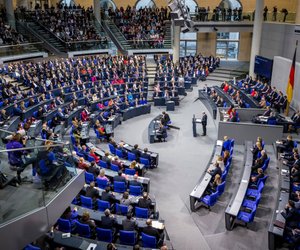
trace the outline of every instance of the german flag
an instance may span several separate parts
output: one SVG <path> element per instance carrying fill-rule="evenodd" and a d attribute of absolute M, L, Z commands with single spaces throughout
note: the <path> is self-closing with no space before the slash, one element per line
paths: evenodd
<path fill-rule="evenodd" d="M 297 46 L 296 46 L 294 55 L 292 65 L 290 71 L 288 83 L 287 88 L 287 92 L 286 90 L 287 96 L 288 104 L 291 103 L 293 96 L 294 84 L 295 72 L 296 58 Z M 297 43 L 298 45 L 298 42 Z"/>

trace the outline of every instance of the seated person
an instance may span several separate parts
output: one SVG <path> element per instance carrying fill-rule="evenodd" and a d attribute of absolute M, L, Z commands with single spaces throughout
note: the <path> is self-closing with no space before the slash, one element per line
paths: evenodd
<path fill-rule="evenodd" d="M 123 205 L 128 206 L 128 213 L 132 213 L 133 208 L 132 205 L 133 201 L 132 201 L 130 197 L 129 199 L 129 194 L 126 190 L 123 194 L 122 198 L 120 200 L 120 204 Z"/>
<path fill-rule="evenodd" d="M 143 208 L 147 208 L 149 211 L 152 205 L 152 202 L 147 192 L 143 192 L 143 196 L 140 198 L 139 198 L 137 206 Z"/>
<path fill-rule="evenodd" d="M 261 143 L 257 141 L 255 145 L 251 150 L 253 155 L 253 159 L 252 163 L 254 163 L 251 165 L 254 165 L 255 160 L 260 157 L 262 149 Z"/>
<path fill-rule="evenodd" d="M 210 175 L 211 174 L 214 179 L 215 175 L 219 174 L 221 177 L 222 173 L 222 169 L 220 167 L 219 163 L 216 162 L 214 165 L 214 169 L 211 169 L 207 171 Z"/>
<path fill-rule="evenodd" d="M 88 165 L 85 161 L 83 157 L 80 157 L 78 161 L 78 164 L 77 165 L 79 169 L 88 170 L 89 166 Z"/>
<path fill-rule="evenodd" d="M 136 231 L 138 230 L 138 226 L 136 220 L 132 218 L 132 214 L 128 212 L 125 219 L 122 220 L 122 226 L 123 230 L 128 231 Z"/>
<path fill-rule="evenodd" d="M 255 160 L 254 165 L 252 167 L 252 171 L 256 172 L 258 168 L 261 168 L 264 164 L 265 162 L 268 158 L 267 154 L 265 150 L 262 150 L 261 152 L 261 156 Z"/>
<path fill-rule="evenodd" d="M 126 183 L 126 179 L 123 175 L 123 173 L 120 169 L 120 171 L 118 171 L 118 175 L 113 178 L 113 181 L 116 182 L 122 182 Z"/>
<path fill-rule="evenodd" d="M 260 168 L 258 168 L 257 171 L 258 175 L 254 176 L 251 177 L 251 182 L 255 184 L 257 184 L 259 180 L 260 179 L 264 177 L 265 176 L 262 169 Z"/>
<path fill-rule="evenodd" d="M 131 152 L 132 153 L 135 155 L 137 160 L 138 160 L 140 156 L 140 152 L 138 148 L 138 144 L 135 144 Z"/>
<path fill-rule="evenodd" d="M 160 143 L 161 141 L 162 143 L 163 138 L 165 142 L 165 138 L 167 137 L 167 131 L 165 127 L 162 123 L 159 124 L 159 128 L 160 129 L 156 130 L 156 136 Z"/>
<path fill-rule="evenodd" d="M 111 162 L 111 160 L 109 156 L 110 156 L 109 152 L 107 150 L 101 160 L 107 163 L 108 165 L 109 166 Z"/>
<path fill-rule="evenodd" d="M 291 178 L 292 182 L 294 182 L 299 183 L 300 181 L 300 166 L 296 164 L 294 164 L 291 170 Z"/>
<path fill-rule="evenodd" d="M 95 161 L 92 161 L 88 167 L 87 172 L 92 173 L 96 179 L 97 175 L 98 177 L 100 170 L 99 172 L 99 167 L 97 166 Z"/>
<path fill-rule="evenodd" d="M 106 201 L 108 201 L 110 203 L 114 203 L 115 201 L 115 197 L 111 191 L 111 189 L 109 186 L 104 189 L 106 190 L 102 192 L 101 196 L 101 200 Z"/>
<path fill-rule="evenodd" d="M 97 227 L 96 226 L 95 221 L 91 219 L 90 220 L 90 215 L 88 211 L 84 211 L 82 216 L 79 221 L 80 223 L 89 225 L 92 231 L 93 230 Z"/>
<path fill-rule="evenodd" d="M 101 169 L 98 177 L 99 179 L 108 181 L 109 183 L 109 179 L 105 176 L 105 170 L 103 169 Z"/>
<path fill-rule="evenodd" d="M 71 225 L 71 226 L 75 226 L 75 222 L 76 222 L 78 218 L 78 214 L 76 206 L 72 211 L 70 205 L 64 212 L 61 217 L 63 219 L 70 221 Z"/>
<path fill-rule="evenodd" d="M 140 186 L 142 189 L 143 187 L 142 183 L 138 181 L 138 176 L 136 173 L 133 177 L 133 180 L 129 181 L 129 185 L 134 186 Z"/>
<path fill-rule="evenodd" d="M 115 218 L 111 213 L 109 209 L 106 209 L 104 212 L 104 216 L 101 216 L 101 228 L 108 229 L 109 229 L 113 230 L 115 226 L 116 225 L 117 225 L 116 219 Z"/>
<path fill-rule="evenodd" d="M 300 125 L 300 111 L 298 111 L 294 113 L 291 118 L 293 122 L 292 124 L 289 124 L 288 128 L 288 132 L 295 132 L 293 131 L 297 132 L 297 129 Z"/>
<path fill-rule="evenodd" d="M 223 154 L 223 162 L 225 167 L 227 163 L 229 158 L 230 158 L 230 152 L 227 150 L 225 150 Z"/>
<path fill-rule="evenodd" d="M 163 110 L 162 115 L 161 122 L 163 126 L 167 126 L 170 121 L 170 118 L 168 114 L 164 111 Z"/>
<path fill-rule="evenodd" d="M 94 202 L 95 201 L 99 198 L 99 192 L 95 187 L 95 183 L 96 182 L 92 181 L 89 186 L 88 185 L 85 191 L 85 196 L 88 197 L 92 198 Z"/>
<path fill-rule="evenodd" d="M 117 165 L 121 171 L 123 169 L 123 165 L 124 165 L 123 161 L 122 161 L 117 157 L 119 156 L 115 156 L 115 158 L 114 156 L 111 162 L 111 164 Z"/>
<path fill-rule="evenodd" d="M 90 151 L 89 155 L 94 158 L 94 159 L 97 164 L 100 160 L 100 158 L 97 154 L 96 156 L 95 150 L 93 147 Z"/>
<path fill-rule="evenodd" d="M 226 150 L 229 151 L 231 150 L 231 140 L 227 137 L 229 136 L 224 136 L 224 138 L 222 146 L 222 152 Z"/>
<path fill-rule="evenodd" d="M 277 145 L 277 151 L 281 153 L 289 152 L 293 152 L 292 151 L 294 147 L 294 143 L 293 139 L 291 135 L 288 135 L 286 140 L 277 141 L 276 143 Z"/>
<path fill-rule="evenodd" d="M 215 192 L 216 192 L 218 185 L 220 185 L 222 182 L 221 176 L 218 174 L 216 174 L 212 182 L 209 183 L 209 185 L 206 190 L 205 193 L 209 195 Z"/>
<path fill-rule="evenodd" d="M 297 228 L 299 220 L 300 220 L 300 215 L 296 208 L 295 209 L 295 205 L 294 201 L 290 200 L 289 200 L 285 208 L 285 212 L 283 211 L 281 211 L 281 215 L 286 219 L 286 227 L 293 228 Z"/>
<path fill-rule="evenodd" d="M 142 232 L 148 235 L 156 237 L 157 245 L 157 246 L 161 246 L 163 242 L 164 238 L 164 234 L 162 233 L 161 235 L 159 232 L 156 228 L 152 227 L 152 221 L 151 219 L 147 219 L 146 224 L 147 226 L 142 229 Z"/>

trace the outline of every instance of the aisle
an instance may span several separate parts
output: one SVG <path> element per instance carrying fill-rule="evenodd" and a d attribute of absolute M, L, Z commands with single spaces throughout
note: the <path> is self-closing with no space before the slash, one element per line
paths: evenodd
<path fill-rule="evenodd" d="M 217 135 L 215 125 L 208 113 L 208 136 L 194 138 L 192 135 L 192 116 L 200 117 L 203 110 L 208 112 L 200 101 L 193 102 L 197 97 L 198 89 L 196 86 L 181 102 L 179 107 L 176 107 L 176 112 L 169 112 L 173 125 L 180 127 L 180 130 L 173 130 L 168 131 L 168 138 L 166 143 L 161 143 L 149 144 L 148 139 L 148 125 L 151 120 L 165 109 L 164 107 L 153 107 L 150 115 L 134 118 L 125 122 L 115 130 L 115 137 L 116 141 L 123 140 L 131 144 L 137 143 L 143 147 L 147 147 L 151 150 L 159 153 L 160 157 L 159 167 L 148 172 L 147 175 L 151 180 L 151 193 L 155 195 L 157 200 L 160 217 L 166 221 L 166 228 L 175 249 L 200 249 L 210 249 L 194 221 L 189 209 L 189 195 L 199 179 L 205 168 L 212 153 L 214 143 Z M 199 135 L 203 132 L 200 124 L 197 128 Z M 203 84 L 198 83 L 201 89 Z"/>

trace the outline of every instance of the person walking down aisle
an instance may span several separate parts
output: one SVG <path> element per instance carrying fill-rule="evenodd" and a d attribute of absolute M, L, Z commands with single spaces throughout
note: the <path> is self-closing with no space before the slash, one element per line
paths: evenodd
<path fill-rule="evenodd" d="M 206 132 L 207 120 L 207 116 L 205 112 L 204 113 L 203 111 L 201 120 L 203 131 L 203 132 L 202 136 L 206 136 Z"/>

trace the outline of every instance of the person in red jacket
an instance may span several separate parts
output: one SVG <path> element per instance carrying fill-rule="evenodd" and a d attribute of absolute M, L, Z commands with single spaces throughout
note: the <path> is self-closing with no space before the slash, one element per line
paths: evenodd
<path fill-rule="evenodd" d="M 94 158 L 94 159 L 97 164 L 100 160 L 100 157 L 95 154 L 95 149 L 91 149 L 90 152 L 90 154 L 89 155 Z"/>
<path fill-rule="evenodd" d="M 85 122 L 89 120 L 89 113 L 86 109 L 85 107 L 81 113 L 81 119 L 84 123 Z"/>

